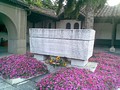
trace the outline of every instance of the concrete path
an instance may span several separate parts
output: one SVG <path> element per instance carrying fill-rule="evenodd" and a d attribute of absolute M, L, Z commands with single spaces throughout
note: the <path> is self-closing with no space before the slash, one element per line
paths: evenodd
<path fill-rule="evenodd" d="M 36 83 L 40 80 L 45 76 L 48 74 L 41 76 L 39 76 L 34 78 L 20 83 L 12 85 L 6 82 L 2 79 L 0 77 L 0 90 L 38 90 L 37 86 L 36 88 Z"/>
<path fill-rule="evenodd" d="M 0 90 L 36 90 L 35 82 L 29 80 L 28 82 L 23 83 L 15 85 L 11 85 L 7 83 L 1 79 L 0 80 Z"/>

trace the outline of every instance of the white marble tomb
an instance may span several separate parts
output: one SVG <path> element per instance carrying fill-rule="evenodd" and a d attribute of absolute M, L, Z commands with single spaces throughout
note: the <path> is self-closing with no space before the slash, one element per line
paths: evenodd
<path fill-rule="evenodd" d="M 34 28 L 30 28 L 30 50 L 33 54 L 34 53 L 42 55 L 47 55 L 56 56 L 67 57 L 70 61 L 71 59 L 71 64 L 74 65 L 81 66 L 85 66 L 87 63 L 89 58 L 92 56 L 93 52 L 94 43 L 95 35 L 95 31 L 91 29 L 60 29 L 46 29 Z"/>

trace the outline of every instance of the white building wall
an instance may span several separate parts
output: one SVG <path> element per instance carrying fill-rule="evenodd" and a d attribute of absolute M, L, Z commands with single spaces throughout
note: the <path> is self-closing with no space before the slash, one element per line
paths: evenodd
<path fill-rule="evenodd" d="M 94 30 L 96 30 L 96 37 L 95 35 L 96 39 L 111 39 L 112 37 L 112 33 L 111 35 L 112 31 L 112 24 L 108 23 L 95 23 L 94 26 Z"/>
<path fill-rule="evenodd" d="M 5 24 L 6 28 L 8 32 L 8 51 L 9 53 L 18 54 L 22 54 L 26 53 L 26 33 L 27 29 L 26 31 L 27 27 L 27 11 L 21 8 L 17 7 L 7 4 L 0 2 L 0 18 L 3 24 Z"/>
<path fill-rule="evenodd" d="M 96 39 L 111 39 L 112 37 L 112 31 L 113 25 L 110 23 L 95 23 L 94 26 L 94 30 L 96 30 L 96 37 L 95 35 Z M 117 32 L 116 36 L 116 40 L 120 40 L 120 24 L 118 24 L 117 27 L 117 31 L 116 34 Z"/>
<path fill-rule="evenodd" d="M 79 27 L 81 30 L 81 21 L 71 20 L 61 20 L 56 23 L 56 28 L 61 28 L 66 29 L 66 24 L 69 23 L 71 24 L 71 29 L 74 29 L 74 25 L 75 23 L 79 23 Z"/>

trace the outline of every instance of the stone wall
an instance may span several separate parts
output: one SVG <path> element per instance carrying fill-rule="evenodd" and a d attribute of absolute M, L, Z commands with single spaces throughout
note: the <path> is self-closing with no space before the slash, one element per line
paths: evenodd
<path fill-rule="evenodd" d="M 37 28 L 35 29 L 31 28 L 29 32 L 30 34 L 30 50 L 33 54 L 34 53 L 45 55 L 49 55 L 56 56 L 66 57 L 70 59 L 76 59 L 85 61 L 89 59 L 92 55 L 93 51 L 94 41 L 95 32 L 94 30 L 82 29 L 77 30 L 73 29 L 65 30 L 67 29 L 37 29 Z"/>
<path fill-rule="evenodd" d="M 21 54 L 26 53 L 26 37 L 27 21 L 27 14 L 26 10 L 25 10 L 21 8 L 17 7 L 7 4 L 0 2 L 0 20 L 2 23 L 3 24 L 4 24 L 8 32 L 8 53 Z"/>

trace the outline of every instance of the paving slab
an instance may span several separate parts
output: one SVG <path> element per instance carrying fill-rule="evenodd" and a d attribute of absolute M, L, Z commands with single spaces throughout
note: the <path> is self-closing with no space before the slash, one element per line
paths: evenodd
<path fill-rule="evenodd" d="M 98 63 L 94 62 L 88 62 L 86 66 L 84 68 L 89 70 L 93 72 L 96 70 Z"/>
<path fill-rule="evenodd" d="M 22 90 L 36 90 L 36 83 L 31 81 L 27 81 L 29 82 L 23 83 L 16 85 L 16 90 L 19 90 L 17 89 Z"/>
<path fill-rule="evenodd" d="M 36 88 L 36 82 L 34 82 L 30 80 L 29 81 L 25 81 L 21 83 L 13 85 L 11 85 L 8 83 L 4 81 L 3 80 L 0 84 L 0 90 L 36 90 L 37 86 Z"/>
<path fill-rule="evenodd" d="M 16 88 L 12 86 L 11 86 L 1 89 L 0 90 L 16 90 Z M 17 90 L 19 90 L 18 88 Z"/>
<path fill-rule="evenodd" d="M 0 83 L 4 82 L 0 77 Z"/>
<path fill-rule="evenodd" d="M 35 82 L 36 83 L 49 74 L 44 74 L 46 75 L 39 76 L 31 79 L 31 81 Z"/>
<path fill-rule="evenodd" d="M 12 85 L 9 85 L 9 84 L 5 82 L 1 82 L 0 85 L 0 89 L 2 89 L 10 87 Z"/>

